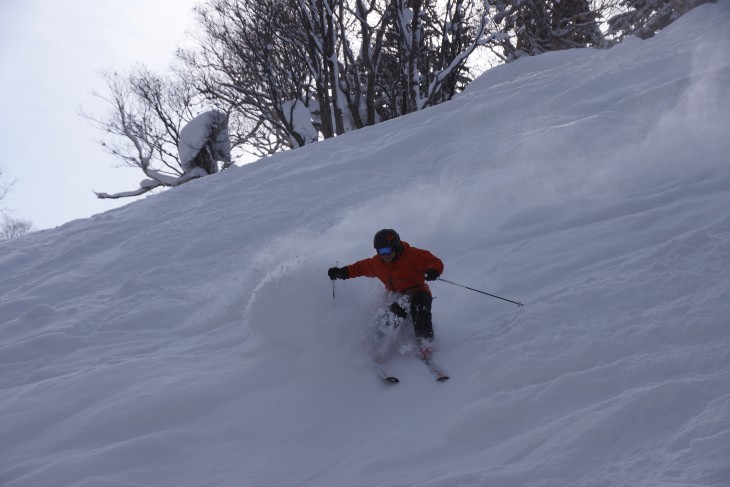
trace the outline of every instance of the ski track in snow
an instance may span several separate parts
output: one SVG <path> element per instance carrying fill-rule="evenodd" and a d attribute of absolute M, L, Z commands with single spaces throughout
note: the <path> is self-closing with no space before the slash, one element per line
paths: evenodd
<path fill-rule="evenodd" d="M 490 70 L 453 101 L 422 112 L 199 180 L 111 211 L 0 245 L 0 486 L 368 486 L 401 487 L 730 486 L 730 170 L 730 95 L 730 43 L 728 3 L 700 6 L 649 41 L 630 40 L 611 50 L 558 51 Z M 525 302 L 524 309 L 439 282 L 433 283 L 437 357 L 452 379 L 439 384 L 412 355 L 412 343 L 403 335 L 388 366 L 403 382 L 389 386 L 378 379 L 367 355 L 374 314 L 384 297 L 378 283 L 365 279 L 335 282 L 335 299 L 325 269 L 369 256 L 372 233 L 383 227 L 396 227 L 406 241 L 431 250 L 446 262 L 445 278 Z"/>

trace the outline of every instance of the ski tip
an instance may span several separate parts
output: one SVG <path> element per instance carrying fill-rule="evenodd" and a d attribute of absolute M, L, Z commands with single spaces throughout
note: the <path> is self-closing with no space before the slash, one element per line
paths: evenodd
<path fill-rule="evenodd" d="M 399 383 L 400 381 L 399 379 L 395 377 L 389 376 L 390 377 L 385 377 L 383 378 L 386 382 L 391 383 Z"/>
<path fill-rule="evenodd" d="M 439 382 L 444 382 L 450 378 L 451 377 L 447 376 L 443 375 L 444 376 L 440 376 L 435 380 Z"/>

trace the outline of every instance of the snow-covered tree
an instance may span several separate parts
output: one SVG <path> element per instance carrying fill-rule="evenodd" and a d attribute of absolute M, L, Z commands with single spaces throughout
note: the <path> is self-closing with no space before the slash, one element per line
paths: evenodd
<path fill-rule="evenodd" d="M 687 11 L 710 0 L 450 0 L 209 0 L 196 8 L 201 31 L 198 48 L 178 52 L 185 69 L 166 77 L 154 75 L 142 67 L 128 75 L 106 74 L 109 94 L 102 97 L 113 107 L 106 119 L 95 121 L 108 137 L 102 144 L 125 164 L 140 168 L 147 177 L 136 190 L 113 195 L 98 193 L 99 198 L 134 196 L 162 186 L 174 186 L 227 166 L 231 160 L 213 160 L 211 147 L 193 164 L 179 160 L 180 128 L 201 113 L 222 106 L 232 149 L 243 147 L 256 156 L 266 156 L 285 149 L 298 147 L 450 100 L 473 79 L 467 63 L 476 50 L 485 45 L 506 63 L 525 55 L 583 47 L 609 47 L 629 34 L 647 38 Z"/>
<path fill-rule="evenodd" d="M 606 47 L 606 42 L 600 28 L 600 18 L 605 10 L 611 6 L 612 2 L 599 2 L 587 0 L 502 0 L 495 3 L 494 26 L 502 35 L 495 37 L 498 47 L 494 52 L 508 62 L 525 55 L 530 56 L 552 51 L 588 47 Z"/>
<path fill-rule="evenodd" d="M 299 147 L 313 141 L 301 113 L 313 108 L 310 73 L 303 48 L 305 36 L 299 25 L 296 11 L 291 10 L 285 0 L 210 0 L 207 4 L 197 9 L 198 20 L 203 32 L 198 49 L 180 51 L 180 56 L 192 73 L 203 96 L 211 100 L 223 101 L 231 107 L 231 115 L 247 121 L 249 129 L 246 133 L 246 142 L 257 156 L 268 155 L 286 148 Z"/>
<path fill-rule="evenodd" d="M 258 128 L 276 140 L 276 150 L 285 145 L 293 148 L 324 138 L 332 137 L 450 99 L 470 79 L 464 63 L 482 41 L 486 25 L 487 4 L 481 0 L 388 0 L 209 0 L 197 11 L 204 35 L 199 49 L 182 54 L 206 96 L 229 103 L 236 111 L 259 123 Z M 252 140 L 268 149 L 269 139 Z"/>
<path fill-rule="evenodd" d="M 448 0 L 441 2 L 434 0 L 393 0 L 394 10 L 394 30 L 397 34 L 402 83 L 405 87 L 403 107 L 406 113 L 437 104 L 450 99 L 472 79 L 466 67 L 466 61 L 476 48 L 485 43 L 488 37 L 489 2 L 485 1 L 461 0 Z"/>
<path fill-rule="evenodd" d="M 109 93 L 98 96 L 108 102 L 111 108 L 106 117 L 102 119 L 86 116 L 105 134 L 100 144 L 125 165 L 140 169 L 146 177 L 136 189 L 112 194 L 100 192 L 96 193 L 99 198 L 119 198 L 137 196 L 158 188 L 177 186 L 196 178 L 217 172 L 221 162 L 223 170 L 231 164 L 230 146 L 225 150 L 214 150 L 213 146 L 196 141 L 188 145 L 180 145 L 183 126 L 192 121 L 205 106 L 197 90 L 188 80 L 173 76 L 163 77 L 154 74 L 142 66 L 137 66 L 130 74 L 108 73 L 103 74 Z M 221 134 L 228 135 L 227 116 L 216 111 L 214 116 L 207 118 L 206 135 L 217 140 Z M 181 161 L 180 146 L 185 149 L 186 161 Z M 190 154 L 191 147 L 198 147 L 198 152 Z"/>
<path fill-rule="evenodd" d="M 608 48 L 630 35 L 635 35 L 643 39 L 650 37 L 693 8 L 717 0 L 499 0 L 492 3 L 492 24 L 490 28 L 494 33 L 489 42 L 489 46 L 496 55 L 504 61 L 509 62 L 525 55 L 536 55 L 544 52 L 585 47 Z"/>
<path fill-rule="evenodd" d="M 338 48 L 343 39 L 337 24 L 345 20 L 341 18 L 336 18 L 337 14 L 343 15 L 342 5 L 344 0 L 289 0 L 292 9 L 297 12 L 305 38 L 304 48 L 306 64 L 310 72 L 310 77 L 319 107 L 319 120 L 324 139 L 345 133 L 345 121 L 340 71 L 340 61 L 338 55 Z"/>
<path fill-rule="evenodd" d="M 181 129 L 178 141 L 178 152 L 181 166 L 186 174 L 198 170 L 203 176 L 218 172 L 218 162 L 222 161 L 226 168 L 231 162 L 231 147 L 228 129 L 228 115 L 220 110 L 210 110 L 197 116 Z"/>
<path fill-rule="evenodd" d="M 635 35 L 643 40 L 652 37 L 658 32 L 695 7 L 707 3 L 714 3 L 718 0 L 622 0 L 620 4 L 621 12 L 608 19 L 609 29 L 607 35 L 619 40 L 631 35 Z"/>

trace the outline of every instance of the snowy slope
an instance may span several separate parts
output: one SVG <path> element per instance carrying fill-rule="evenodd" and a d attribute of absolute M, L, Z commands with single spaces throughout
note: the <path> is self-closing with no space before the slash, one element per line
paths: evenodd
<path fill-rule="evenodd" d="M 92 218 L 0 245 L 0 486 L 516 486 L 730 486 L 730 51 L 730 9 L 725 2 L 698 8 L 649 41 L 631 40 L 609 51 L 582 50 L 547 54 L 490 70 L 457 99 L 442 106 L 203 179 Z M 446 263 L 445 278 L 525 302 L 522 308 L 440 282 L 433 284 L 437 355 L 453 379 L 437 384 L 414 358 L 396 353 L 392 363 L 403 383 L 387 387 L 373 374 L 367 356 L 373 317 L 384 296 L 377 282 L 366 279 L 337 281 L 335 300 L 325 269 L 370 255 L 373 232 L 394 226 L 405 240 L 434 252 Z"/>

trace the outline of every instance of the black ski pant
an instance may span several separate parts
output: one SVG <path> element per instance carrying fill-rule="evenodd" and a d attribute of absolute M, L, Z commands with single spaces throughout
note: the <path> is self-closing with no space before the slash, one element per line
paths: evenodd
<path fill-rule="evenodd" d="M 424 291 L 420 291 L 411 296 L 410 309 L 416 338 L 420 341 L 432 341 L 434 337 L 431 308 L 432 304 L 432 296 L 428 293 Z"/>
<path fill-rule="evenodd" d="M 416 339 L 419 341 L 424 341 L 431 342 L 434 338 L 431 309 L 432 303 L 432 296 L 428 293 L 424 291 L 419 291 L 410 296 L 410 311 Z M 397 303 L 393 303 L 389 309 L 397 316 L 404 318 L 407 316 L 405 310 Z"/>

